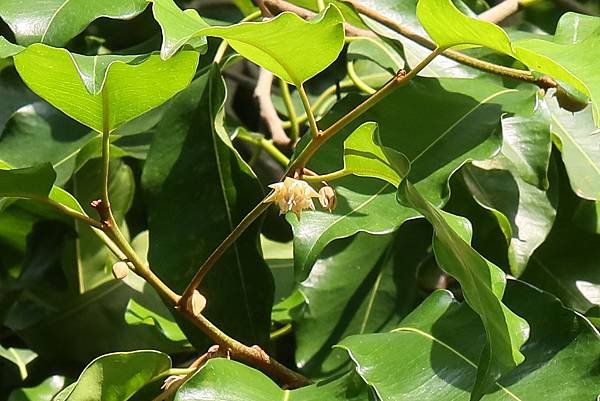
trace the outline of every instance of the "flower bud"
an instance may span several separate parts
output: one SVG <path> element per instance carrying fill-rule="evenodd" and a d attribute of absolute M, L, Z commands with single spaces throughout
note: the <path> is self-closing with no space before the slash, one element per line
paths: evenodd
<path fill-rule="evenodd" d="M 193 295 L 188 298 L 187 303 L 187 309 L 195 316 L 199 316 L 206 306 L 207 301 L 205 297 L 200 294 L 198 290 L 194 290 Z"/>
<path fill-rule="evenodd" d="M 326 209 L 330 212 L 335 208 L 336 202 L 336 196 L 335 192 L 333 188 L 329 186 L 323 186 L 319 191 L 319 201 L 322 207 Z"/>
<path fill-rule="evenodd" d="M 128 276 L 129 271 L 129 268 L 126 261 L 117 261 L 112 267 L 112 273 L 115 279 L 121 280 Z"/>

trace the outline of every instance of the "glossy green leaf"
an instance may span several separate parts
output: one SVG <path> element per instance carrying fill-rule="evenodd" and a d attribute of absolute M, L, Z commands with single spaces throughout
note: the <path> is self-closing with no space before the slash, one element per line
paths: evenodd
<path fill-rule="evenodd" d="M 485 335 L 476 314 L 465 304 L 458 304 L 447 291 L 439 291 L 433 294 L 395 329 L 386 334 L 376 334 L 350 337 L 340 345 L 350 353 L 357 366 L 357 372 L 374 388 L 381 400 L 423 401 L 444 400 L 468 401 L 470 396 L 469 392 L 476 378 L 477 358 L 485 343 Z M 494 385 L 493 391 L 483 397 L 484 401 L 543 399 L 572 400 L 593 400 L 599 392 L 597 365 L 597 355 L 600 343 L 597 332 L 585 319 L 564 308 L 556 298 L 522 283 L 509 281 L 506 296 L 506 303 L 531 323 L 531 336 L 524 351 L 526 358 L 522 365 L 501 377 Z"/>
<path fill-rule="evenodd" d="M 326 173 L 343 169 L 343 141 L 362 123 L 375 120 L 379 127 L 379 135 L 383 145 L 405 155 L 412 162 L 409 176 L 426 197 L 438 204 L 442 204 L 448 194 L 447 182 L 450 176 L 468 160 L 484 160 L 494 155 L 500 149 L 499 124 L 502 113 L 532 108 L 534 91 L 529 87 L 507 89 L 489 81 L 458 79 L 417 79 L 382 100 L 345 129 L 322 146 L 309 163 L 309 168 L 318 173 Z M 394 197 L 394 187 L 380 180 L 350 176 L 331 182 L 337 193 L 338 204 L 332 213 L 320 210 L 304 212 L 299 222 L 292 216 L 288 217 L 294 231 L 295 270 L 299 281 L 306 278 L 314 261 L 327 244 L 336 239 L 351 236 L 360 231 L 376 234 L 384 234 L 392 232 L 408 219 L 414 218 L 417 214 L 413 209 L 398 207 Z M 361 99 L 350 95 L 342 100 L 321 123 L 320 127 L 325 127 L 352 109 Z M 424 118 L 418 110 L 427 110 L 436 118 Z"/>
<path fill-rule="evenodd" d="M 270 269 L 274 279 L 275 289 L 274 301 L 276 303 L 286 298 L 291 294 L 295 287 L 294 274 L 293 247 L 292 241 L 283 243 L 270 240 L 261 234 L 260 240 L 263 257 Z"/>
<path fill-rule="evenodd" d="M 74 385 L 70 386 L 61 392 L 57 397 L 65 401 L 86 401 L 90 400 L 121 401 L 126 400 L 145 385 L 166 372 L 171 366 L 171 361 L 168 355 L 157 351 L 134 351 L 130 352 L 120 352 L 104 355 L 91 362 L 83 371 Z"/>
<path fill-rule="evenodd" d="M 320 14 L 311 20 L 306 21 L 295 14 L 285 12 L 266 22 L 247 22 L 225 27 L 213 27 L 204 29 L 200 32 L 204 35 L 219 37 L 227 40 L 231 47 L 244 57 L 270 71 L 287 82 L 299 86 L 329 66 L 338 56 L 344 46 L 344 37 L 343 18 L 336 6 L 329 6 Z"/>
<path fill-rule="evenodd" d="M 211 359 L 206 365 L 185 382 L 177 392 L 174 401 L 224 401 L 273 401 L 277 400 L 296 401 L 316 401 L 320 400 L 337 401 L 369 401 L 369 391 L 361 380 L 354 375 L 346 375 L 340 378 L 319 383 L 293 390 L 283 390 L 268 377 L 256 370 L 234 361 L 223 359 Z"/>
<path fill-rule="evenodd" d="M 378 178 L 387 182 L 397 187 L 400 182 L 408 173 L 410 169 L 410 163 L 404 155 L 392 149 L 383 146 L 379 137 L 378 127 L 376 123 L 372 122 L 367 122 L 356 129 L 353 133 L 348 136 L 344 142 L 344 171 L 358 176 Z"/>
<path fill-rule="evenodd" d="M 196 69 L 199 55 L 195 52 L 183 52 L 167 61 L 162 61 L 158 55 L 142 56 L 84 56 L 71 54 L 67 50 L 49 47 L 42 44 L 33 44 L 13 57 L 18 72 L 24 81 L 34 92 L 71 117 L 98 132 L 102 132 L 103 128 L 112 131 L 126 122 L 165 102 L 188 85 Z"/>
<path fill-rule="evenodd" d="M 36 42 L 40 42 L 55 46 L 64 46 L 87 27 L 90 23 L 98 18 L 103 17 L 118 19 L 130 19 L 141 13 L 147 6 L 146 0 L 132 0 L 128 1 L 114 0 L 104 0 L 100 2 L 88 2 L 80 0 L 38 0 L 25 6 L 21 2 L 10 0 L 0 0 L 0 16 L 9 26 L 14 33 L 18 44 L 26 46 Z"/>
<path fill-rule="evenodd" d="M 23 388 L 12 391 L 7 401 L 52 401 L 54 396 L 65 386 L 65 377 L 56 375 L 48 378 L 36 386 Z"/>
<path fill-rule="evenodd" d="M 592 99 L 592 108 L 596 126 L 600 125 L 600 80 L 596 72 L 600 66 L 600 49 L 597 45 L 600 35 L 600 27 L 591 32 L 586 32 L 588 36 L 578 38 L 577 41 L 568 44 L 538 39 L 526 39 L 512 42 L 504 30 L 493 24 L 461 13 L 450 0 L 421 0 L 417 7 L 417 16 L 429 34 L 440 47 L 446 48 L 464 44 L 470 44 L 483 46 L 511 56 L 523 63 L 533 70 L 550 76 L 574 88 Z M 564 40 L 564 35 L 558 39 Z"/>
<path fill-rule="evenodd" d="M 297 347 L 295 355 L 297 365 L 311 376 L 327 376 L 347 367 L 348 359 L 342 351 L 331 347 L 349 335 L 386 331 L 392 328 L 411 310 L 415 303 L 415 281 L 417 268 L 430 254 L 427 249 L 431 243 L 431 231 L 422 224 L 405 223 L 395 237 L 391 235 L 376 236 L 360 233 L 351 238 L 334 241 L 323 252 L 315 264 L 308 278 L 300 284 L 300 290 L 306 300 L 303 308 L 295 313 L 294 324 Z"/>
<path fill-rule="evenodd" d="M 196 10 L 192 9 L 188 9 L 183 11 L 171 0 L 148 0 L 154 5 L 152 6 L 154 17 L 161 27 L 163 39 L 161 49 L 161 58 L 165 60 L 171 57 L 182 47 L 187 44 L 195 48 L 205 48 L 207 44 L 206 37 L 198 35 L 198 31 L 209 26 L 198 14 Z"/>
<path fill-rule="evenodd" d="M 492 159 L 486 161 L 474 162 L 472 166 L 467 166 L 464 171 L 465 182 L 478 203 L 494 214 L 508 243 L 508 259 L 512 274 L 517 277 L 523 273 L 533 252 L 541 245 L 548 235 L 554 221 L 558 199 L 557 177 L 554 164 L 550 170 L 554 182 L 548 189 L 548 168 L 551 146 L 549 117 L 543 106 L 539 108 L 533 116 L 516 116 L 503 119 L 503 144 L 501 153 Z"/>
<path fill-rule="evenodd" d="M 142 324 L 154 327 L 168 339 L 175 342 L 187 342 L 187 339 L 179 327 L 175 322 L 165 315 L 160 314 L 140 304 L 133 299 L 131 299 L 128 303 L 124 318 L 127 323 L 131 325 L 137 325 Z M 163 310 L 165 310 L 164 305 L 161 305 Z"/>
<path fill-rule="evenodd" d="M 195 80 L 192 85 L 174 100 L 157 129 L 142 176 L 142 183 L 146 191 L 149 208 L 149 224 L 150 238 L 149 261 L 154 271 L 175 291 L 181 292 L 203 262 L 238 223 L 262 199 L 261 189 L 255 176 L 233 147 L 223 127 L 223 103 L 226 95 L 223 81 L 216 67 L 212 67 Z M 264 344 L 268 339 L 273 291 L 272 276 L 258 250 L 259 228 L 254 224 L 230 249 L 212 269 L 200 287 L 200 291 L 209 300 L 205 314 L 229 335 L 252 344 Z M 208 344 L 193 325 L 185 332 L 193 343 L 200 348 Z"/>
<path fill-rule="evenodd" d="M 600 128 L 596 127 L 591 112 L 589 108 L 576 113 L 572 113 L 561 109 L 554 98 L 546 98 L 551 114 L 551 128 L 560 149 L 573 191 L 582 198 L 592 200 L 600 200 L 600 149 L 597 145 L 600 134 Z"/>
<path fill-rule="evenodd" d="M 467 302 L 481 318 L 487 334 L 487 345 L 481 355 L 479 368 L 471 399 L 478 400 L 489 390 L 496 379 L 522 363 L 524 359 L 520 349 L 528 338 L 529 330 L 527 322 L 513 312 L 501 301 L 506 283 L 506 277 L 501 269 L 485 259 L 469 245 L 472 233 L 468 220 L 444 213 L 425 200 L 412 184 L 405 180 L 399 185 L 398 196 L 402 203 L 414 208 L 424 215 L 434 228 L 434 250 L 439 266 L 459 282 Z"/>

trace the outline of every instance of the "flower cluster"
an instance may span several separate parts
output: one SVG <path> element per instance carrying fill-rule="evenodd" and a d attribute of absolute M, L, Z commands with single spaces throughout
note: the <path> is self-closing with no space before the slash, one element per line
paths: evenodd
<path fill-rule="evenodd" d="M 314 206 L 312 198 L 319 198 L 320 196 L 308 183 L 304 181 L 286 177 L 284 181 L 269 185 L 269 187 L 273 189 L 273 193 L 265 200 L 265 203 L 273 202 L 280 208 L 280 214 L 284 214 L 290 211 L 294 212 L 298 218 L 300 218 L 301 210 L 308 209 L 314 210 Z"/>

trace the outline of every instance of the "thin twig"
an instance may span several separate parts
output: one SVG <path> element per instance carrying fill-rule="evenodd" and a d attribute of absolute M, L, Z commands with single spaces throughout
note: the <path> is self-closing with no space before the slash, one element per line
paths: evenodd
<path fill-rule="evenodd" d="M 254 97 L 257 102 L 259 110 L 259 114 L 267 129 L 274 143 L 279 146 L 287 147 L 292 142 L 283 129 L 282 123 L 273 104 L 271 94 L 272 85 L 274 78 L 273 74 L 265 69 L 261 67 L 256 87 L 254 91 Z"/>
<path fill-rule="evenodd" d="M 519 11 L 521 4 L 521 0 L 505 0 L 500 3 L 478 15 L 478 18 L 497 24 L 503 21 L 507 18 Z"/>
<path fill-rule="evenodd" d="M 259 147 L 266 152 L 275 160 L 281 165 L 285 168 L 289 163 L 289 158 L 284 154 L 276 147 L 274 146 L 272 141 L 267 139 L 261 134 L 255 133 L 246 132 L 242 130 L 238 130 L 234 138 L 239 139 L 246 142 L 251 143 Z"/>
<path fill-rule="evenodd" d="M 305 19 L 310 19 L 317 15 L 315 12 L 306 9 L 281 0 L 262 0 L 261 3 L 273 14 L 278 14 L 285 11 L 292 12 Z M 345 32 L 347 36 L 358 36 L 376 38 L 376 34 L 369 30 L 356 27 L 348 23 L 344 23 Z"/>

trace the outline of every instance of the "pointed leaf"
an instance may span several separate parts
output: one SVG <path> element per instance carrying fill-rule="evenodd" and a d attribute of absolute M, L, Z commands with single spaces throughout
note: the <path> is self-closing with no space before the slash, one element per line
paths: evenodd
<path fill-rule="evenodd" d="M 154 17 L 161 27 L 163 39 L 161 49 L 161 59 L 166 60 L 172 56 L 182 47 L 187 44 L 195 48 L 205 49 L 207 44 L 206 37 L 198 36 L 198 31 L 209 26 L 198 14 L 196 10 L 190 9 L 183 11 L 171 0 L 147 0 L 153 4 L 152 8 Z"/>
<path fill-rule="evenodd" d="M 11 392 L 7 401 L 52 401 L 54 396 L 65 386 L 65 377 L 56 375 L 48 378 L 39 384 L 33 387 L 20 388 Z"/>
<path fill-rule="evenodd" d="M 9 26 L 13 32 L 18 44 L 26 46 L 36 42 L 40 42 L 55 46 L 64 46 L 73 38 L 83 31 L 90 23 L 98 18 L 103 17 L 118 19 L 130 19 L 141 13 L 147 6 L 146 0 L 132 0 L 128 1 L 116 0 L 105 0 L 97 2 L 66 0 L 36 0 L 34 4 L 26 4 L 22 2 L 10 0 L 0 0 L 0 16 Z"/>
<path fill-rule="evenodd" d="M 354 336 L 345 340 L 340 346 L 349 352 L 357 366 L 357 371 L 375 390 L 382 401 L 431 401 L 446 400 L 467 401 L 476 376 L 477 357 L 485 345 L 485 334 L 476 315 L 465 303 L 459 305 L 447 291 L 438 291 L 433 294 L 396 328 L 389 333 Z M 531 323 L 531 337 L 524 352 L 526 356 L 525 362 L 517 368 L 501 377 L 494 385 L 493 391 L 483 397 L 483 401 L 508 401 L 540 399 L 573 400 L 593 400 L 600 391 L 597 367 L 597 356 L 600 351 L 600 340 L 597 333 L 587 320 L 563 307 L 555 297 L 519 282 L 509 281 L 506 296 L 506 303 Z"/>
<path fill-rule="evenodd" d="M 194 52 L 182 52 L 168 61 L 162 61 L 158 55 L 151 55 L 147 57 L 133 56 L 88 56 L 74 55 L 63 49 L 54 48 L 35 43 L 13 57 L 15 65 L 24 82 L 37 94 L 68 115 L 98 132 L 102 132 L 104 127 L 110 132 L 124 123 L 165 102 L 188 85 L 194 74 L 198 60 L 198 54 Z"/>
<path fill-rule="evenodd" d="M 255 176 L 233 147 L 223 127 L 223 105 L 226 94 L 224 83 L 215 65 L 201 75 L 173 101 L 157 128 L 143 172 L 142 183 L 146 191 L 149 208 L 149 224 L 150 238 L 149 261 L 155 272 L 175 291 L 181 292 L 203 262 L 238 223 L 262 199 L 261 188 Z M 273 292 L 272 276 L 258 250 L 259 231 L 257 225 L 253 225 L 216 264 L 201 285 L 200 291 L 208 300 L 206 315 L 229 335 L 252 344 L 264 344 L 268 339 Z M 195 326 L 190 326 L 186 334 L 198 348 L 208 345 Z"/>
<path fill-rule="evenodd" d="M 529 328 L 526 322 L 501 302 L 507 280 L 502 270 L 478 254 L 469 244 L 472 233 L 468 222 L 442 212 L 424 199 L 410 182 L 404 180 L 398 190 L 399 199 L 405 204 L 414 208 L 424 215 L 434 228 L 434 249 L 437 261 L 441 268 L 454 277 L 460 283 L 466 301 L 481 318 L 487 334 L 487 345 L 482 353 L 478 372 L 471 399 L 478 400 L 488 391 L 499 377 L 522 363 L 524 359 L 520 349 L 528 338 Z"/>
<path fill-rule="evenodd" d="M 373 122 L 367 122 L 359 127 L 351 134 L 347 138 L 344 142 L 344 170 L 349 173 L 359 176 L 378 178 L 388 182 L 397 187 L 401 180 L 407 175 L 410 168 L 410 163 L 406 157 L 400 153 L 392 149 L 384 147 L 381 143 L 377 124 Z"/>

